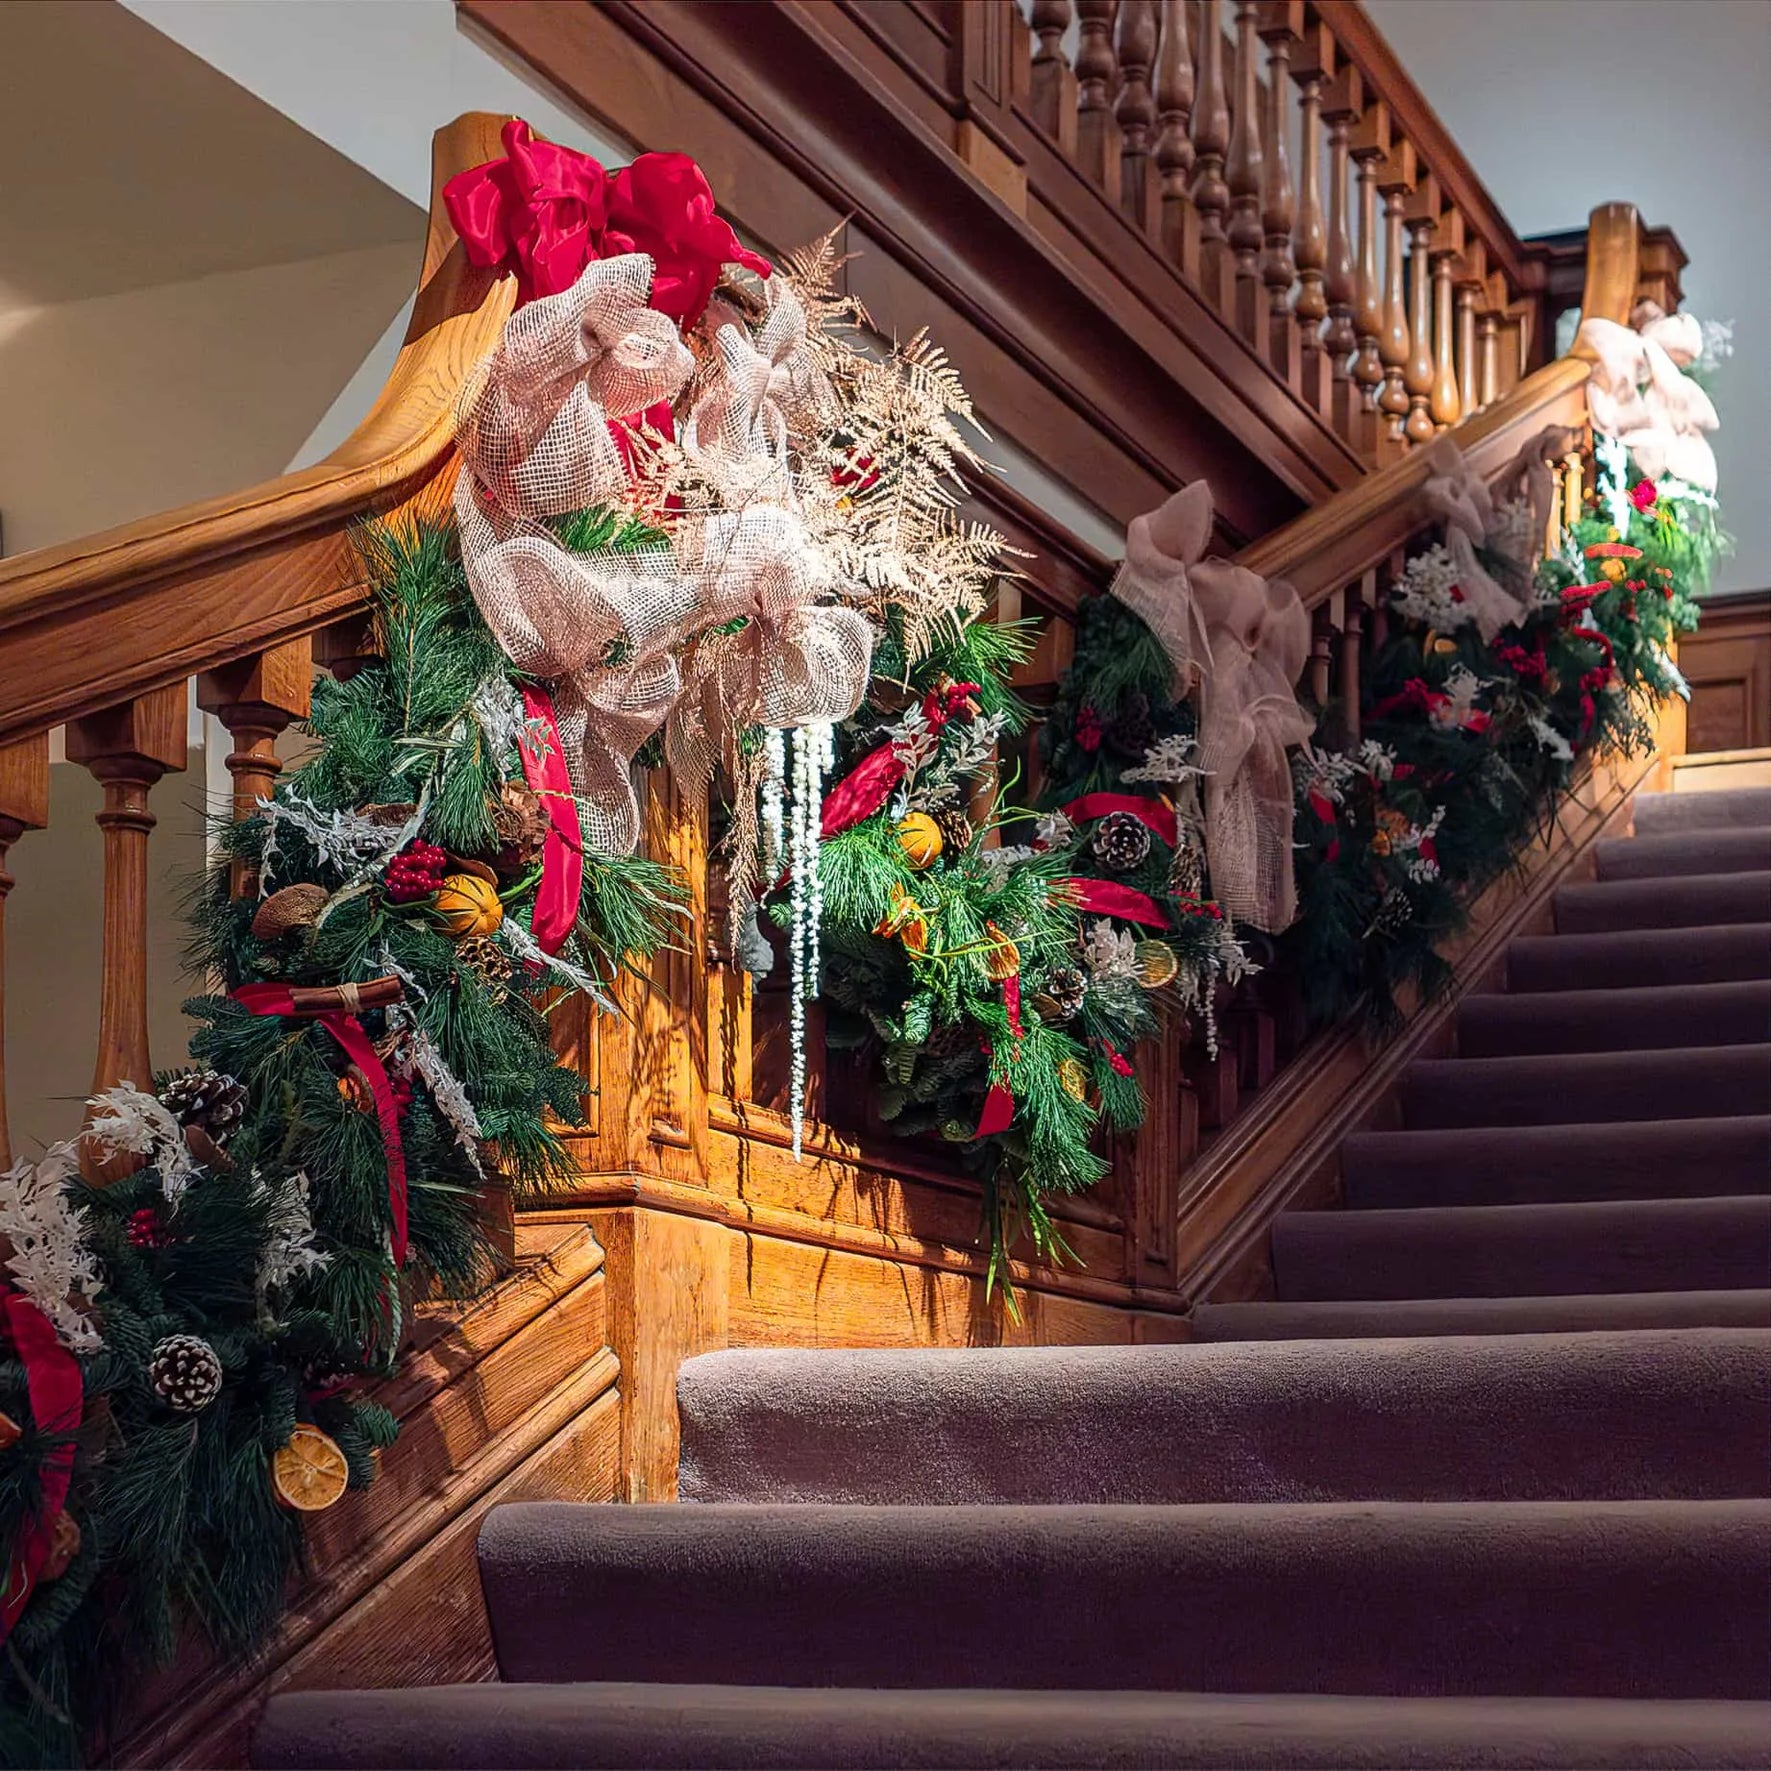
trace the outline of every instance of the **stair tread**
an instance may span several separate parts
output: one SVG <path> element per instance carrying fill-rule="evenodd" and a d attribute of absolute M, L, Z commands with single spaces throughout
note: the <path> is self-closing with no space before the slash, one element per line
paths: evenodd
<path fill-rule="evenodd" d="M 1276 1221 L 1271 1240 L 1277 1294 L 1285 1301 L 1472 1296 L 1500 1297 L 1628 1292 L 1760 1288 L 1771 1265 L 1771 1196 L 1567 1202 L 1286 1213 Z"/>
<path fill-rule="evenodd" d="M 1681 928 L 1515 937 L 1508 945 L 1508 989 L 1513 992 L 1581 988 L 1633 987 L 1653 983 L 1679 984 L 1734 979 L 1771 977 L 1771 924 L 1753 922 Z"/>
<path fill-rule="evenodd" d="M 1432 1698 L 1148 1691 L 942 1690 L 580 1682 L 511 1686 L 494 1683 L 388 1690 L 282 1692 L 271 1696 L 253 1737 L 252 1762 L 260 1771 L 424 1765 L 447 1767 L 574 1765 L 590 1771 L 641 1764 L 680 1771 L 710 1767 L 840 1768 L 1028 1767 L 1036 1770 L 1159 1764 L 1181 1771 L 1348 1771 L 1411 1771 L 1423 1765 L 1502 1771 L 1658 1771 L 1699 1764 L 1725 1770 L 1764 1765 L 1771 1703 L 1610 1698 Z"/>
<path fill-rule="evenodd" d="M 1644 793 L 1636 795 L 1633 808 L 1634 826 L 1638 835 L 1656 835 L 1670 832 L 1733 827 L 1764 827 L 1771 824 L 1771 787 L 1749 787 L 1708 790 L 1701 792 Z"/>
<path fill-rule="evenodd" d="M 1481 1057 L 1588 1050 L 1643 1050 L 1669 1046 L 1687 1047 L 1771 1041 L 1771 978 L 1667 985 L 1480 995 L 1464 999 L 1457 1016 L 1459 1055 Z"/>
<path fill-rule="evenodd" d="M 1264 1691 L 1279 1688 L 1353 1695 L 1498 1695 L 1759 1698 L 1771 1656 L 1771 1500 L 1544 1502 L 1497 1502 L 1208 1505 L 628 1505 L 528 1502 L 493 1508 L 481 1529 L 478 1554 L 502 1675 L 507 1682 L 589 1679 L 798 1684 Z"/>
<path fill-rule="evenodd" d="M 1771 870 L 1740 871 L 1645 878 L 1607 879 L 1560 886 L 1553 897 L 1558 933 L 1586 933 L 1654 928 L 1689 928 L 1771 921 Z"/>
<path fill-rule="evenodd" d="M 1323 1338 L 1283 1348 L 1199 1341 L 1177 1346 L 1016 1349 L 726 1349 L 686 1361 L 679 1376 L 680 1491 L 684 1499 L 944 1504 L 972 1501 L 1187 1503 L 1298 1500 L 1756 1493 L 1771 1451 L 1771 1325 L 1554 1335 L 1483 1335 L 1338 1343 Z M 1335 1423 L 1351 1415 L 1368 1420 L 1367 1431 L 1337 1435 Z"/>
<path fill-rule="evenodd" d="M 1354 1209 L 1555 1202 L 1559 1200 L 1721 1196 L 1771 1192 L 1771 1114 L 1672 1120 L 1619 1120 L 1571 1127 L 1559 1124 L 1404 1129 L 1353 1134 L 1341 1143 L 1341 1166 L 1346 1203 Z"/>
<path fill-rule="evenodd" d="M 1757 826 L 1602 839 L 1595 847 L 1597 873 L 1600 880 L 1672 877 L 1682 875 L 1771 870 L 1771 826 Z"/>
<path fill-rule="evenodd" d="M 1425 1298 L 1288 1302 L 1267 1300 L 1197 1306 L 1191 1318 L 1195 1341 L 1402 1338 L 1590 1333 L 1605 1334 L 1631 1330 L 1712 1327 L 1771 1328 L 1771 1289 L 1432 1299 Z"/>

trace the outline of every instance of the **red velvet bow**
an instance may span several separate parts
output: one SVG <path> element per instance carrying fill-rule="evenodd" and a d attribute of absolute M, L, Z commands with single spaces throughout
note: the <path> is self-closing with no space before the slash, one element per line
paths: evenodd
<path fill-rule="evenodd" d="M 520 749 L 525 779 L 539 797 L 550 821 L 542 857 L 542 874 L 532 917 L 532 931 L 543 952 L 556 954 L 576 925 L 583 882 L 583 839 L 573 790 L 565 762 L 552 697 L 542 688 L 525 686 L 521 693 L 527 717 L 545 727 L 545 746 L 530 743 L 526 735 Z"/>
<path fill-rule="evenodd" d="M 334 1038 L 369 1084 L 382 1138 L 388 1173 L 392 1258 L 396 1268 L 404 1265 L 408 1244 L 408 1182 L 397 1106 L 382 1060 L 355 1015 L 338 1010 L 312 1017 Z M 263 983 L 238 986 L 231 994 L 233 1000 L 257 1016 L 286 1016 L 295 1012 L 290 987 L 281 984 Z"/>
<path fill-rule="evenodd" d="M 51 1323 L 24 1293 L 8 1290 L 0 1300 L 0 1331 L 9 1340 L 23 1367 L 32 1416 L 39 1432 L 71 1436 L 80 1425 L 84 1389 L 78 1362 L 60 1342 Z M 25 1607 L 53 1541 L 53 1522 L 64 1508 L 72 1477 L 73 1444 L 64 1442 L 45 1454 L 40 1472 L 38 1509 L 23 1525 L 7 1561 L 4 1594 L 0 1598 L 0 1642 L 4 1642 Z"/>
<path fill-rule="evenodd" d="M 1168 927 L 1168 918 L 1153 897 L 1117 882 L 1099 879 L 1071 878 L 1063 882 L 1072 900 L 1081 910 L 1160 928 Z"/>
<path fill-rule="evenodd" d="M 648 253 L 656 264 L 650 305 L 688 328 L 703 314 L 724 264 L 738 263 L 765 277 L 772 271 L 769 262 L 741 245 L 729 225 L 718 216 L 707 180 L 694 160 L 680 153 L 650 153 L 612 174 L 592 157 L 536 137 L 527 122 L 512 118 L 501 132 L 506 157 L 464 171 L 445 183 L 444 203 L 472 264 L 517 277 L 519 304 L 568 290 L 593 260 L 630 252 Z"/>

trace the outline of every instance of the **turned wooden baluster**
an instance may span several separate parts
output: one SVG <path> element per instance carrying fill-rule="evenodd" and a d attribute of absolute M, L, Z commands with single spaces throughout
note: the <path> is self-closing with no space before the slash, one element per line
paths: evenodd
<path fill-rule="evenodd" d="M 1075 0 L 1080 33 L 1074 68 L 1078 83 L 1077 163 L 1115 205 L 1120 201 L 1121 137 L 1112 109 L 1117 66 L 1111 35 L 1116 0 Z"/>
<path fill-rule="evenodd" d="M 1482 291 L 1486 252 L 1480 241 L 1466 242 L 1466 249 L 1457 264 L 1455 290 L 1457 317 L 1456 351 L 1458 370 L 1459 405 L 1462 416 L 1469 418 L 1481 409 L 1477 319 L 1477 310 Z"/>
<path fill-rule="evenodd" d="M 156 820 L 146 807 L 149 791 L 164 773 L 186 767 L 187 707 L 185 684 L 179 681 L 118 707 L 70 723 L 65 730 L 68 760 L 83 764 L 103 788 L 103 806 L 95 818 L 103 834 L 103 906 L 102 971 L 98 1047 L 92 1085 L 95 1094 L 127 1079 L 144 1088 L 151 1086 L 147 998 L 148 842 Z M 88 1178 L 106 1182 L 132 1170 L 136 1159 L 122 1159 L 102 1165 L 87 1158 Z"/>
<path fill-rule="evenodd" d="M 291 722 L 307 717 L 310 705 L 313 667 L 313 642 L 307 635 L 200 675 L 197 688 L 197 705 L 220 720 L 236 746 L 225 762 L 233 781 L 233 817 L 237 823 L 255 816 L 260 799 L 270 797 L 282 765 L 275 753 L 276 740 Z M 256 892 L 257 879 L 245 862 L 234 861 L 230 885 L 235 898 Z"/>
<path fill-rule="evenodd" d="M 1266 0 L 1260 9 L 1259 34 L 1268 51 L 1265 110 L 1264 167 L 1261 214 L 1263 233 L 1261 275 L 1267 291 L 1269 315 L 1269 360 L 1276 372 L 1293 388 L 1301 387 L 1299 342 L 1291 308 L 1291 292 L 1298 273 L 1291 240 L 1298 203 L 1291 168 L 1290 143 L 1291 55 L 1301 38 L 1304 11 L 1302 0 Z"/>
<path fill-rule="evenodd" d="M 1350 151 L 1356 168 L 1359 211 L 1359 232 L 1354 314 L 1357 344 L 1352 373 L 1360 393 L 1363 418 L 1352 439 L 1368 453 L 1375 452 L 1377 401 L 1385 377 L 1380 345 L 1385 316 L 1378 252 L 1377 181 L 1388 138 L 1387 113 L 1381 105 L 1358 119 Z"/>
<path fill-rule="evenodd" d="M 1375 596 L 1375 574 L 1367 573 L 1357 590 L 1349 590 L 1339 656 L 1340 676 L 1339 688 L 1343 723 L 1349 743 L 1357 744 L 1361 735 L 1361 697 L 1362 639 L 1366 629 L 1367 586 Z"/>
<path fill-rule="evenodd" d="M 1224 78 L 1222 33 L 1219 0 L 1200 0 L 1197 46 L 1197 89 L 1191 124 L 1195 163 L 1191 192 L 1199 231 L 1200 251 L 1197 275 L 1208 300 L 1222 311 L 1231 307 L 1231 261 L 1224 222 L 1231 196 L 1223 171 L 1230 138 L 1230 121 Z"/>
<path fill-rule="evenodd" d="M 1167 256 L 1189 276 L 1197 274 L 1197 230 L 1187 189 L 1195 158 L 1189 130 L 1194 94 L 1194 73 L 1189 34 L 1190 0 L 1160 0 L 1160 45 L 1157 56 L 1155 86 L 1158 126 L 1155 157 L 1161 188 L 1161 236 Z"/>
<path fill-rule="evenodd" d="M 1142 228 L 1153 220 L 1152 132 L 1156 117 L 1155 102 L 1150 82 L 1157 44 L 1157 0 L 1120 0 L 1115 22 L 1114 43 L 1122 82 L 1113 111 L 1124 141 L 1121 156 L 1121 205 L 1127 215 Z"/>
<path fill-rule="evenodd" d="M 1311 617 L 1312 638 L 1308 664 L 1308 675 L 1311 696 L 1318 710 L 1328 705 L 1332 682 L 1331 668 L 1334 634 L 1338 621 L 1338 604 L 1344 593 L 1336 590 L 1326 603 L 1317 606 Z"/>
<path fill-rule="evenodd" d="M 1323 114 L 1328 130 L 1328 221 L 1324 292 L 1329 312 L 1322 343 L 1332 369 L 1332 412 L 1335 429 L 1350 441 L 1358 440 L 1361 422 L 1360 389 L 1352 371 L 1359 339 L 1354 320 L 1359 283 L 1349 222 L 1348 199 L 1351 127 L 1362 111 L 1358 76 L 1355 70 L 1345 69 L 1336 74 L 1324 92 Z"/>
<path fill-rule="evenodd" d="M 1232 113 L 1232 130 L 1226 171 L 1231 200 L 1227 234 L 1235 262 L 1236 319 L 1239 329 L 1262 356 L 1266 354 L 1268 311 L 1260 283 L 1260 253 L 1264 238 L 1261 211 L 1265 159 L 1261 141 L 1259 81 L 1256 42 L 1256 6 L 1252 0 L 1240 0 L 1236 8 L 1236 98 Z"/>
<path fill-rule="evenodd" d="M 1490 407 L 1499 395 L 1499 307 L 1504 306 L 1504 287 L 1496 295 L 1496 285 L 1501 281 L 1497 275 L 1487 279 L 1484 289 L 1484 298 L 1479 318 L 1479 397 L 1482 408 Z"/>
<path fill-rule="evenodd" d="M 49 749 L 47 733 L 0 747 L 0 1170 L 9 1167 L 13 1161 L 6 1111 L 5 1064 L 4 962 L 5 958 L 4 913 L 6 898 L 16 881 L 5 865 L 9 850 L 26 830 L 46 828 L 49 816 Z"/>
<path fill-rule="evenodd" d="M 1409 405 L 1403 432 L 1410 443 L 1420 445 L 1432 439 L 1433 421 L 1429 409 L 1434 388 L 1435 364 L 1433 345 L 1429 251 L 1439 212 L 1439 199 L 1436 181 L 1428 174 L 1408 198 L 1405 215 L 1410 240 L 1408 270 L 1410 348 L 1402 375 Z"/>
<path fill-rule="evenodd" d="M 1035 119 L 1068 158 L 1075 156 L 1077 141 L 1078 83 L 1063 54 L 1062 41 L 1072 19 L 1071 0 L 1033 0 L 1029 24 L 1038 40 L 1030 66 L 1030 101 Z"/>
<path fill-rule="evenodd" d="M 1429 413 L 1436 431 L 1456 424 L 1463 414 L 1456 353 L 1456 320 L 1454 312 L 1454 279 L 1464 246 L 1461 214 L 1454 210 L 1441 215 L 1432 250 L 1434 374 Z"/>
<path fill-rule="evenodd" d="M 1300 375 L 1304 398 L 1315 410 L 1327 416 L 1331 410 L 1331 364 L 1321 329 L 1328 312 L 1324 273 L 1329 253 L 1323 215 L 1320 128 L 1323 84 L 1331 49 L 1320 26 L 1305 34 L 1291 70 L 1300 90 L 1301 146 L 1299 192 L 1292 242 L 1298 285 L 1292 309 L 1301 348 Z"/>
<path fill-rule="evenodd" d="M 1385 258 L 1383 321 L 1378 343 L 1385 378 L 1376 403 L 1384 417 L 1383 436 L 1392 447 L 1403 443 L 1403 420 L 1410 406 L 1405 380 L 1411 342 L 1405 295 L 1403 229 L 1404 206 L 1414 183 L 1413 152 L 1407 141 L 1394 142 L 1380 163 L 1377 185 L 1384 202 Z"/>

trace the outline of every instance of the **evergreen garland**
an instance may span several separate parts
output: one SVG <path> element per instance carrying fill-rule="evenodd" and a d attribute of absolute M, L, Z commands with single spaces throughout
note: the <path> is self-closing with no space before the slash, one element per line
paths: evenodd
<path fill-rule="evenodd" d="M 377 659 L 344 679 L 317 681 L 309 730 L 318 745 L 258 816 L 222 831 L 223 859 L 193 904 L 191 958 L 226 987 L 187 1005 L 201 1025 L 191 1049 L 208 1071 L 158 1078 L 157 1097 L 124 1085 L 96 1101 L 95 1147 L 137 1171 L 103 1188 L 82 1180 L 72 1144 L 0 1176 L 0 1237 L 9 1275 L 77 1351 L 84 1399 L 62 1532 L 67 1565 L 45 1564 L 0 1659 L 0 1764 L 70 1764 L 97 1750 L 138 1676 L 193 1626 L 227 1657 L 249 1654 L 274 1626 L 301 1555 L 300 1513 L 371 1482 L 397 1422 L 362 1386 L 393 1371 L 414 1294 L 471 1295 L 495 1272 L 487 1211 L 497 1191 L 535 1199 L 570 1171 L 561 1131 L 581 1121 L 584 1079 L 553 1058 L 545 1010 L 560 986 L 605 992 L 620 968 L 657 950 L 681 899 L 674 879 L 650 861 L 587 855 L 575 930 L 552 959 L 529 937 L 545 812 L 525 784 L 520 748 L 542 740 L 524 721 L 517 676 L 476 612 L 448 529 L 378 527 L 361 538 L 377 604 Z M 354 1017 L 386 1072 L 407 1182 L 409 1254 L 394 1259 L 390 1164 L 371 1081 L 318 1018 L 251 1012 L 232 992 L 251 983 L 320 991 L 390 979 Z M 0 1407 L 19 1436 L 0 1448 L 0 1544 L 19 1547 L 37 1516 L 49 1462 L 66 1442 L 36 1426 L 23 1365 L 12 1348 L 0 1360 Z M 643 546 L 644 527 L 591 512 L 567 527 L 599 546 Z M 257 895 L 230 894 L 233 863 L 258 879 Z"/>

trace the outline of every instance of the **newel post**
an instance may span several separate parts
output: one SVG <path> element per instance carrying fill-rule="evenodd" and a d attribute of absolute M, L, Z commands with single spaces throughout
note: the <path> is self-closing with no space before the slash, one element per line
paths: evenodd
<path fill-rule="evenodd" d="M 1014 100 L 1028 97 L 1032 71 L 1032 51 L 1030 30 L 1013 0 L 974 0 L 960 10 L 953 71 L 963 109 L 957 126 L 955 150 L 977 178 L 1011 209 L 1024 216 L 1027 202 L 1027 173 L 1010 128 Z"/>

